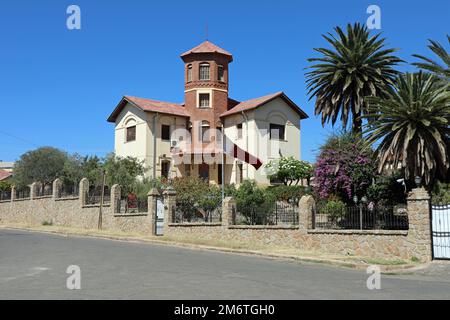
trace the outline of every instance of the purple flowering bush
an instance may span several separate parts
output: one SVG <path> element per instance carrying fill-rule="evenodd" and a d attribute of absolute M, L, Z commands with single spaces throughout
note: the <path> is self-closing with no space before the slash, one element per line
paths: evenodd
<path fill-rule="evenodd" d="M 331 197 L 336 197 L 340 198 L 346 202 L 351 202 L 352 198 L 355 194 L 360 197 L 365 194 L 367 188 L 371 185 L 376 173 L 375 158 L 372 149 L 365 145 L 364 141 L 357 135 L 349 133 L 343 133 L 343 134 L 330 137 L 321 148 L 315 167 L 315 190 L 321 199 L 327 199 Z"/>

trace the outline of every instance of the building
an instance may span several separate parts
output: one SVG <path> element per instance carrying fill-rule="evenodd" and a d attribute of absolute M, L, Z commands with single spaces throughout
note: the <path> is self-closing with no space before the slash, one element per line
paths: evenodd
<path fill-rule="evenodd" d="M 0 161 L 0 170 L 3 170 L 11 173 L 12 171 L 13 173 L 14 166 L 14 162 L 6 162 Z"/>
<path fill-rule="evenodd" d="M 0 182 L 10 180 L 12 176 L 12 173 L 5 170 L 0 169 Z"/>
<path fill-rule="evenodd" d="M 262 164 L 282 156 L 293 156 L 300 159 L 301 128 L 300 121 L 309 117 L 297 105 L 282 92 L 275 93 L 245 101 L 233 100 L 229 95 L 229 64 L 234 60 L 230 53 L 208 41 L 180 55 L 184 65 L 185 101 L 179 104 L 128 96 L 124 96 L 107 120 L 115 124 L 115 154 L 120 157 L 133 156 L 143 161 L 148 170 L 147 174 L 150 178 L 164 176 L 170 178 L 195 175 L 217 184 L 222 184 L 222 162 L 225 182 L 239 184 L 244 179 L 253 179 L 262 184 L 270 184 Z"/>

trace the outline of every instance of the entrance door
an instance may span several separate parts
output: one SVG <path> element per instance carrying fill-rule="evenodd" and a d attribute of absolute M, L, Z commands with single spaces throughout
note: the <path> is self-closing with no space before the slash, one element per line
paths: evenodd
<path fill-rule="evenodd" d="M 433 250 L 433 258 L 438 259 L 450 259 L 450 204 L 445 205 L 432 205 L 432 228 Z"/>
<path fill-rule="evenodd" d="M 199 167 L 199 177 L 207 181 L 209 181 L 209 165 L 204 163 L 202 163 Z"/>
<path fill-rule="evenodd" d="M 157 200 L 156 217 L 156 221 L 155 226 L 156 230 L 155 234 L 158 236 L 162 236 L 164 233 L 164 205 L 162 197 L 158 197 Z"/>

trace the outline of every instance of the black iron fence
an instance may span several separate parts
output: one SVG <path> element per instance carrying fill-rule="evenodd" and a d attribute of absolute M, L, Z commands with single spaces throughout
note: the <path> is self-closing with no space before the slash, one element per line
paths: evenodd
<path fill-rule="evenodd" d="M 87 190 L 86 193 L 86 205 L 94 205 L 99 204 L 101 203 L 102 193 L 102 188 L 100 187 L 90 187 L 88 192 Z M 110 189 L 107 185 L 104 188 L 103 200 L 103 204 L 109 204 L 111 200 Z"/>
<path fill-rule="evenodd" d="M 148 199 L 140 199 L 127 197 L 127 198 L 118 199 L 117 202 L 117 213 L 148 213 Z"/>
<path fill-rule="evenodd" d="M 79 195 L 79 184 L 62 184 L 59 188 L 57 192 L 57 198 L 63 198 L 78 197 Z"/>
<path fill-rule="evenodd" d="M 11 190 L 4 190 L 0 191 L 0 201 L 10 201 L 11 199 Z"/>
<path fill-rule="evenodd" d="M 174 205 L 172 212 L 172 223 L 200 223 L 204 222 L 213 223 L 222 223 L 222 207 L 220 206 L 213 210 L 208 211 L 202 210 L 191 210 L 188 212 L 182 210 L 180 206 Z"/>
<path fill-rule="evenodd" d="M 15 199 L 26 199 L 30 198 L 30 193 L 31 195 L 30 188 L 31 187 L 23 187 L 25 188 L 16 189 Z"/>
<path fill-rule="evenodd" d="M 405 205 L 391 206 L 369 206 L 365 205 L 357 206 L 346 206 L 336 210 L 336 208 L 330 208 L 325 205 L 319 205 L 315 208 L 312 221 L 313 229 L 342 229 L 365 230 L 408 230 L 409 225 L 407 211 Z"/>
<path fill-rule="evenodd" d="M 293 203 L 281 201 L 277 201 L 273 206 L 261 208 L 256 207 L 248 208 L 241 208 L 237 207 L 235 219 L 235 224 L 240 225 L 298 225 L 299 223 L 298 219 L 299 213 L 299 209 L 297 203 Z"/>
<path fill-rule="evenodd" d="M 53 185 L 51 184 L 41 184 L 39 183 L 35 185 L 35 197 L 41 197 L 48 196 L 52 196 L 53 192 Z"/>

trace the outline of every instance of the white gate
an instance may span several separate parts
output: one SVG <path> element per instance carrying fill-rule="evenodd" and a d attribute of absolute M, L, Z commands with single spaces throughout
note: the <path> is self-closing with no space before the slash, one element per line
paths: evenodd
<path fill-rule="evenodd" d="M 433 249 L 433 257 L 436 259 L 450 259 L 450 204 L 445 205 L 432 205 L 432 227 Z"/>
<path fill-rule="evenodd" d="M 158 197 L 157 199 L 156 222 L 155 226 L 156 230 L 156 235 L 163 235 L 164 219 L 164 203 L 162 197 Z"/>

